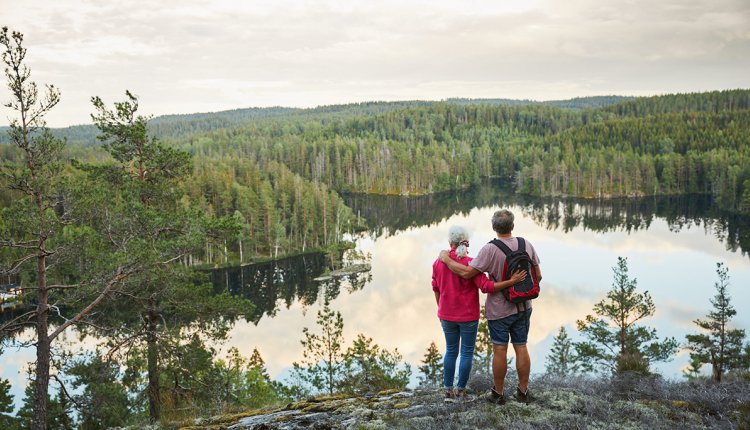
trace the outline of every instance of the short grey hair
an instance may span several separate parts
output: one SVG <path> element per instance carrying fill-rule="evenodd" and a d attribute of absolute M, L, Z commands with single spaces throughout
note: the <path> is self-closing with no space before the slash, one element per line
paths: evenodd
<path fill-rule="evenodd" d="M 493 215 L 492 220 L 492 227 L 494 231 L 500 234 L 507 234 L 511 233 L 514 227 L 514 217 L 513 213 L 506 209 L 496 211 Z"/>
<path fill-rule="evenodd" d="M 456 254 L 460 259 L 468 255 L 468 247 L 460 243 L 463 241 L 468 241 L 469 237 L 468 231 L 464 227 L 460 226 L 452 226 L 449 230 L 449 242 L 452 246 L 456 246 Z"/>

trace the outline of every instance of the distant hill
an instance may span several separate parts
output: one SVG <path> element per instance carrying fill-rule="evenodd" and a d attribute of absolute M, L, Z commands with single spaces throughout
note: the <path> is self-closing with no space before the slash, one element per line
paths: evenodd
<path fill-rule="evenodd" d="M 152 118 L 148 124 L 151 132 L 156 136 L 161 138 L 166 137 L 178 138 L 197 133 L 203 133 L 231 127 L 240 124 L 259 119 L 291 114 L 303 109 L 279 107 L 271 107 L 269 108 L 249 108 L 215 112 L 165 115 Z M 72 143 L 81 143 L 85 145 L 93 145 L 97 144 L 98 129 L 92 124 L 85 124 L 51 129 L 56 136 L 67 139 Z M 7 143 L 7 136 L 6 131 L 8 127 L 0 127 L 0 143 Z"/>
<path fill-rule="evenodd" d="M 541 102 L 529 100 L 450 98 L 444 101 L 422 101 L 418 100 L 400 101 L 379 101 L 321 106 L 313 108 L 270 107 L 266 108 L 245 108 L 223 111 L 186 114 L 173 114 L 154 117 L 149 122 L 149 128 L 156 137 L 162 138 L 179 139 L 187 136 L 229 128 L 259 120 L 278 119 L 294 119 L 327 122 L 333 119 L 377 114 L 401 109 L 425 107 L 441 103 L 457 105 L 489 105 L 506 106 L 543 105 L 571 109 L 593 109 L 631 100 L 633 97 L 613 96 L 600 96 Z M 97 144 L 98 129 L 90 124 L 51 129 L 56 136 L 67 139 L 71 143 L 78 143 L 88 146 Z M 2 126 L 0 130 L 0 143 L 8 143 L 6 131 L 8 127 Z"/>
<path fill-rule="evenodd" d="M 634 99 L 634 97 L 611 95 L 613 96 L 603 96 L 581 97 L 565 100 L 541 101 L 525 100 L 503 99 L 483 99 L 451 98 L 446 101 L 451 104 L 468 105 L 482 104 L 487 105 L 518 106 L 523 105 L 543 105 L 569 109 L 595 109 L 616 104 Z"/>
<path fill-rule="evenodd" d="M 734 112 L 739 110 L 750 109 L 750 92 L 746 89 L 729 90 L 694 93 L 670 94 L 656 96 L 635 98 L 616 104 L 603 107 L 602 111 L 611 112 L 624 117 L 642 117 L 652 115 L 689 112 L 699 112 L 716 113 L 724 111 Z"/>
<path fill-rule="evenodd" d="M 223 111 L 187 114 L 173 114 L 154 117 L 149 122 L 149 129 L 155 137 L 177 139 L 192 135 L 230 128 L 255 121 L 278 118 L 290 118 L 317 120 L 324 122 L 328 119 L 380 113 L 410 107 L 428 106 L 437 102 L 419 101 L 371 102 L 336 105 L 330 105 L 307 109 L 282 107 L 256 108 L 246 108 Z M 56 136 L 67 139 L 72 143 L 78 143 L 88 146 L 97 144 L 98 131 L 94 125 L 87 124 L 51 129 Z M 0 126 L 0 144 L 8 143 L 7 126 Z"/>

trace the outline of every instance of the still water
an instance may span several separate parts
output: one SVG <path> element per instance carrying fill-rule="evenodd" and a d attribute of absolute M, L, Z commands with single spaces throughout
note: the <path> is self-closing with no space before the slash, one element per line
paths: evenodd
<path fill-rule="evenodd" d="M 487 184 L 468 191 L 413 198 L 399 197 L 347 197 L 350 206 L 369 222 L 372 230 L 356 238 L 357 252 L 364 255 L 372 266 L 371 273 L 353 275 L 340 281 L 314 281 L 329 264 L 328 256 L 314 254 L 262 265 L 216 271 L 211 275 L 215 285 L 245 295 L 258 305 L 252 323 L 237 324 L 226 347 L 235 346 L 248 355 L 257 347 L 273 377 L 284 378 L 294 361 L 302 361 L 301 339 L 304 326 L 314 330 L 316 313 L 326 296 L 343 316 L 347 343 L 363 332 L 383 348 L 398 349 L 415 372 L 429 344 L 434 340 L 440 349 L 444 344 L 431 288 L 431 266 L 439 251 L 447 247 L 447 233 L 451 225 L 465 225 L 471 234 L 470 256 L 494 236 L 489 222 L 494 211 L 505 207 L 516 213 L 515 234 L 531 240 L 540 256 L 543 276 L 541 297 L 536 300 L 529 341 L 533 373 L 543 373 L 545 359 L 558 328 L 563 325 L 576 340 L 575 321 L 584 318 L 612 286 L 612 269 L 619 256 L 627 257 L 631 279 L 636 277 L 639 289 L 651 292 L 657 313 L 643 322 L 656 328 L 660 337 L 672 336 L 681 342 L 697 328 L 692 321 L 707 314 L 714 291 L 716 262 L 723 262 L 729 268 L 731 297 L 738 314 L 733 320 L 735 327 L 750 329 L 750 220 L 720 213 L 706 197 L 694 197 L 604 201 L 539 200 L 508 195 L 500 184 Z M 687 353 L 681 351 L 671 362 L 655 366 L 665 377 L 677 379 L 688 363 Z"/>
<path fill-rule="evenodd" d="M 643 322 L 656 328 L 660 337 L 672 336 L 681 342 L 697 328 L 692 321 L 708 314 L 714 289 L 716 262 L 723 262 L 729 268 L 731 301 L 739 313 L 733 320 L 735 327 L 750 330 L 750 219 L 721 213 L 704 197 L 695 197 L 591 201 L 525 198 L 506 193 L 502 184 L 490 183 L 466 191 L 421 197 L 347 197 L 347 203 L 370 224 L 370 230 L 356 237 L 356 252 L 347 252 L 343 259 L 371 263 L 371 271 L 324 281 L 316 280 L 340 258 L 322 254 L 309 254 L 261 264 L 213 271 L 210 276 L 217 290 L 226 288 L 249 298 L 257 305 L 250 322 L 238 322 L 223 350 L 235 345 L 247 357 L 257 347 L 274 379 L 287 376 L 293 362 L 302 360 L 302 328 L 315 329 L 316 313 L 326 299 L 343 314 L 345 339 L 350 342 L 361 332 L 389 350 L 397 348 L 413 369 L 415 383 L 418 364 L 432 340 L 442 349 L 444 344 L 431 287 L 431 264 L 446 245 L 449 226 L 464 225 L 471 233 L 471 256 L 494 236 L 489 222 L 494 211 L 505 207 L 516 213 L 515 234 L 531 240 L 540 256 L 543 276 L 541 296 L 535 302 L 529 341 L 533 373 L 542 373 L 553 338 L 560 326 L 564 326 L 576 341 L 575 320 L 584 318 L 612 286 L 612 269 L 619 256 L 627 257 L 630 276 L 637 279 L 639 289 L 650 291 L 657 313 Z M 26 364 L 34 360 L 31 348 L 5 348 L 0 365 L 0 377 L 10 379 L 17 405 L 24 394 Z M 678 379 L 688 363 L 687 353 L 681 352 L 670 362 L 655 366 L 667 378 Z M 65 335 L 70 350 L 94 349 L 97 341 L 90 339 L 82 345 L 73 332 Z"/>

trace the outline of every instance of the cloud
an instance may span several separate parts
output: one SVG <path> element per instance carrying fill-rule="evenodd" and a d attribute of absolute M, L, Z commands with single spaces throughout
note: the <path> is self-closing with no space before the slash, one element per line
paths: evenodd
<path fill-rule="evenodd" d="M 54 125 L 88 121 L 86 101 L 91 95 L 120 94 L 125 87 L 144 95 L 143 106 L 158 106 L 157 114 L 264 105 L 306 106 L 368 100 L 461 97 L 506 97 L 544 100 L 610 93 L 633 95 L 743 87 L 750 86 L 746 71 L 750 66 L 750 8 L 746 1 L 722 0 L 710 3 L 694 0 L 599 2 L 593 0 L 551 1 L 355 1 L 172 1 L 95 2 L 86 0 L 30 1 L 3 4 L 5 24 L 25 34 L 35 80 L 57 84 L 63 91 L 63 104 L 49 116 Z M 184 83 L 212 80 L 223 83 L 225 90 L 213 95 L 199 90 L 185 95 Z M 270 84 L 247 93 L 247 83 Z M 84 91 L 89 97 L 66 98 Z"/>

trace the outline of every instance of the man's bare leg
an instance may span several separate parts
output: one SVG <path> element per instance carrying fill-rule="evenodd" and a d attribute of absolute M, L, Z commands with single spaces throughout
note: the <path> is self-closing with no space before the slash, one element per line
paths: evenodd
<path fill-rule="evenodd" d="M 521 345 L 513 345 L 516 358 L 516 365 L 519 381 L 519 387 L 523 393 L 527 393 L 528 388 L 531 364 L 528 349 L 526 344 Z"/>
<path fill-rule="evenodd" d="M 495 390 L 502 395 L 504 388 L 504 382 L 507 370 L 507 355 L 508 345 L 499 345 L 495 344 L 493 347 L 493 360 L 492 364 L 493 372 L 493 379 Z"/>

